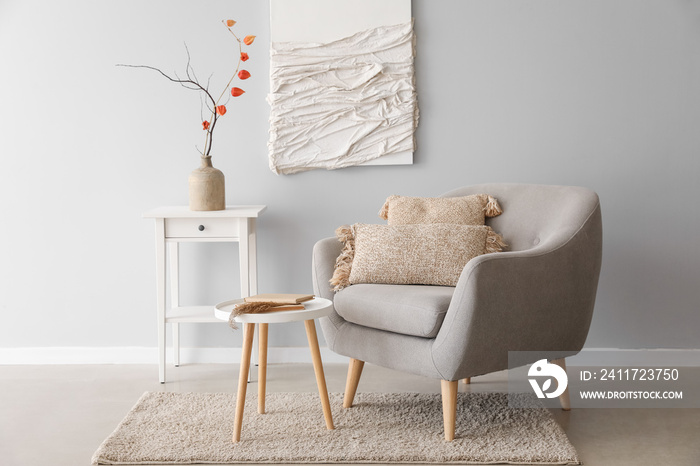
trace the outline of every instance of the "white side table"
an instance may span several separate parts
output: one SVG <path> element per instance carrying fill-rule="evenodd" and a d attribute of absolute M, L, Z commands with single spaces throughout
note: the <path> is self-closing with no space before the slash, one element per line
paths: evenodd
<path fill-rule="evenodd" d="M 225 210 L 217 211 L 192 211 L 186 206 L 160 207 L 144 213 L 142 217 L 155 219 L 156 231 L 157 318 L 159 357 L 159 381 L 165 383 L 165 345 L 166 323 L 172 324 L 173 334 L 174 359 L 175 365 L 179 366 L 179 323 L 200 323 L 221 322 L 211 314 L 211 306 L 179 306 L 179 242 L 239 242 L 241 290 L 241 296 L 245 297 L 257 294 L 256 222 L 256 218 L 267 208 L 263 205 L 251 205 L 249 206 L 227 206 Z M 165 250 L 166 242 L 169 246 L 171 290 L 171 308 L 166 311 L 166 265 Z"/>
<path fill-rule="evenodd" d="M 320 351 L 314 319 L 330 315 L 333 309 L 332 301 L 322 298 L 315 298 L 303 303 L 306 309 L 252 314 L 243 314 L 235 318 L 236 322 L 244 324 L 244 338 L 241 359 L 234 424 L 233 443 L 240 441 L 250 361 L 256 324 L 258 324 L 259 346 L 258 375 L 258 413 L 265 414 L 265 401 L 267 358 L 267 344 L 268 324 L 300 321 L 304 321 L 321 403 L 327 429 L 332 430 L 334 427 Z M 235 305 L 242 303 L 243 299 L 224 301 L 216 305 L 214 315 L 219 319 L 228 321 Z"/>

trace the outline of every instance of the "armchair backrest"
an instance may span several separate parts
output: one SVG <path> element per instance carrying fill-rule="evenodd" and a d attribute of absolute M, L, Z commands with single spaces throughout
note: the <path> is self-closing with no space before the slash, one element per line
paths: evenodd
<path fill-rule="evenodd" d="M 442 195 L 442 197 L 452 197 L 483 193 L 490 194 L 498 200 L 504 212 L 499 217 L 487 218 L 487 224 L 504 237 L 509 246 L 508 250 L 513 251 L 552 247 L 556 243 L 565 242 L 577 232 L 595 210 L 599 201 L 596 193 L 588 189 L 579 187 L 519 184 L 485 184 L 459 188 Z"/>

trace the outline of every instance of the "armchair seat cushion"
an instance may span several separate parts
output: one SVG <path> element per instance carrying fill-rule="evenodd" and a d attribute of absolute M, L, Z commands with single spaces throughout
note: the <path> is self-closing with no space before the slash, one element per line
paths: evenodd
<path fill-rule="evenodd" d="M 347 321 L 363 326 L 406 335 L 428 338 L 433 338 L 437 335 L 451 301 L 455 288 L 446 286 L 368 284 L 358 284 L 347 287 L 335 294 L 334 305 L 336 312 Z"/>

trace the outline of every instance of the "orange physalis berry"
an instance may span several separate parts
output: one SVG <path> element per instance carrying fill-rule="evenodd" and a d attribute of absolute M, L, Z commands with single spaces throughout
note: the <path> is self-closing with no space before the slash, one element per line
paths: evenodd
<path fill-rule="evenodd" d="M 237 87 L 233 87 L 231 91 L 232 96 L 237 97 L 245 93 L 245 91 Z"/>
<path fill-rule="evenodd" d="M 248 79 L 251 75 L 247 70 L 242 70 L 238 72 L 238 77 L 242 80 Z"/>
<path fill-rule="evenodd" d="M 226 112 L 227 110 L 225 106 L 223 105 L 221 105 L 216 107 L 216 113 L 221 116 L 223 116 Z"/>
<path fill-rule="evenodd" d="M 236 21 L 229 19 L 230 20 L 226 20 L 226 25 L 229 27 L 231 27 L 235 25 L 236 23 Z"/>
<path fill-rule="evenodd" d="M 243 42 L 247 45 L 251 45 L 256 37 L 255 35 L 247 35 L 243 40 Z"/>
<path fill-rule="evenodd" d="M 204 121 L 202 122 L 203 130 L 208 130 L 210 126 L 210 122 L 208 121 Z"/>
<path fill-rule="evenodd" d="M 249 59 L 249 55 L 247 53 L 243 52 L 242 51 L 240 58 L 241 61 L 247 61 Z"/>

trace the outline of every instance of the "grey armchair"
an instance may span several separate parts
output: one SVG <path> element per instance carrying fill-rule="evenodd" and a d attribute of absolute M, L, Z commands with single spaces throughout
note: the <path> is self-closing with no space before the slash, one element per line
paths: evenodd
<path fill-rule="evenodd" d="M 448 441 L 454 438 L 458 381 L 508 368 L 508 351 L 556 351 L 556 362 L 565 368 L 564 358 L 576 354 L 584 345 L 592 316 L 600 271 L 602 247 L 601 213 L 598 196 L 588 189 L 575 187 L 511 184 L 490 184 L 461 188 L 445 193 L 445 197 L 487 193 L 498 198 L 504 214 L 486 220 L 510 244 L 507 252 L 479 256 L 466 263 L 456 287 L 356 284 L 334 294 L 329 284 L 342 244 L 335 238 L 322 239 L 313 248 L 313 282 L 316 295 L 333 300 L 335 313 L 321 320 L 322 331 L 331 350 L 351 358 L 343 407 L 351 407 L 365 362 L 441 380 L 445 436 Z M 568 409 L 568 391 L 560 397 L 563 409 Z"/>

